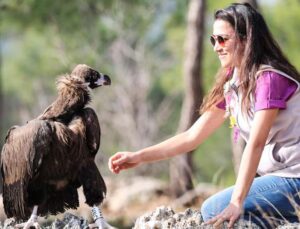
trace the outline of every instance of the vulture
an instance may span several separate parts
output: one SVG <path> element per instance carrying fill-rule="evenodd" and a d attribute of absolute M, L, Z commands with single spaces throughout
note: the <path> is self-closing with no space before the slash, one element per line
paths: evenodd
<path fill-rule="evenodd" d="M 81 64 L 75 67 L 71 73 L 60 76 L 57 80 L 58 97 L 41 115 L 22 126 L 14 126 L 9 129 L 1 153 L 1 172 L 3 180 L 3 202 L 6 216 L 27 222 L 17 225 L 17 227 L 29 228 L 33 226 L 38 228 L 37 216 L 62 213 L 67 209 L 76 209 L 79 205 L 77 189 L 82 186 L 87 203 L 91 208 L 94 222 L 92 226 L 100 228 L 113 228 L 104 220 L 99 206 L 105 197 L 106 191 L 106 185 L 94 161 L 95 156 L 99 150 L 101 133 L 99 123 L 96 113 L 92 108 L 86 107 L 91 100 L 90 90 L 103 85 L 110 85 L 111 81 L 108 76 L 98 72 L 87 65 Z"/>

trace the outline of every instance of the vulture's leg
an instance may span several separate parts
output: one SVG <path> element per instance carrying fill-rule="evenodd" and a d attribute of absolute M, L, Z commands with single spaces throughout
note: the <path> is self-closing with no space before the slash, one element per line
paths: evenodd
<path fill-rule="evenodd" d="M 99 207 L 98 207 L 94 205 L 92 209 L 92 215 L 94 222 L 94 223 L 89 225 L 90 228 L 107 229 L 115 229 L 117 228 L 113 227 L 106 222 L 102 215 L 102 213 Z"/>
<path fill-rule="evenodd" d="M 90 225 L 89 224 L 90 228 L 109 229 L 115 228 L 111 226 L 104 220 L 103 216 L 99 207 L 96 207 L 102 203 L 106 193 L 106 186 L 104 181 L 93 159 L 91 158 L 83 162 L 79 174 L 79 180 L 83 187 L 84 194 L 86 198 L 86 203 L 92 207 L 92 213 L 94 224 Z"/>
<path fill-rule="evenodd" d="M 38 206 L 35 205 L 33 209 L 33 211 L 28 221 L 24 223 L 15 225 L 16 228 L 19 228 L 28 229 L 32 227 L 37 228 L 35 229 L 39 229 L 40 227 L 37 221 L 38 216 L 37 215 Z"/>

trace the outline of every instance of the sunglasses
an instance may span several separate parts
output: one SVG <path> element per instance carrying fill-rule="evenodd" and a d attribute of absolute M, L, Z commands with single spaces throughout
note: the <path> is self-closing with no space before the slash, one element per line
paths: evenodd
<path fill-rule="evenodd" d="M 216 42 L 218 42 L 218 44 L 222 47 L 224 47 L 227 40 L 228 42 L 229 38 L 226 38 L 219 35 L 213 35 L 211 36 L 210 37 L 210 41 L 213 47 L 214 45 L 215 47 Z"/>

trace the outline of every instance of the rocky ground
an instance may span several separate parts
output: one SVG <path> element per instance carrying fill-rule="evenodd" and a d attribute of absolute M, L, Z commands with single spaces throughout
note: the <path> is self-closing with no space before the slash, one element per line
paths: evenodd
<path fill-rule="evenodd" d="M 161 181 L 153 178 L 142 177 L 138 177 L 133 179 L 126 178 L 126 180 L 112 180 L 106 179 L 109 192 L 105 201 L 101 206 L 105 219 L 112 225 L 120 229 L 127 229 L 131 228 L 138 229 L 210 229 L 213 227 L 203 225 L 199 209 L 204 199 L 216 192 L 218 189 L 208 184 L 200 184 L 193 190 L 180 198 L 175 200 L 170 198 L 167 191 L 167 185 Z M 39 217 L 39 222 L 42 228 L 50 229 L 87 228 L 89 223 L 91 223 L 91 208 L 84 203 L 85 199 L 80 191 L 80 207 L 76 210 L 69 211 L 64 214 L 45 218 Z M 16 222 L 11 219 L 6 219 L 3 210 L 2 201 L 0 195 L 0 228 L 11 229 Z M 244 221 L 240 221 L 235 225 L 235 229 L 251 228 L 254 229 L 259 228 L 255 225 Z M 300 229 L 300 224 L 287 224 L 276 229 Z M 225 223 L 222 228 L 227 228 Z"/>
<path fill-rule="evenodd" d="M 45 229 L 84 229 L 89 228 L 88 224 L 89 226 L 88 220 L 85 219 L 81 217 L 76 216 L 70 213 L 65 213 L 63 219 L 60 219 L 62 220 L 56 219 L 55 221 L 48 225 L 43 225 L 42 228 Z M 4 221 L 3 225 L 0 225 L 2 229 L 12 229 L 16 228 L 13 226 L 16 224 L 15 220 L 11 218 Z"/>
<path fill-rule="evenodd" d="M 162 206 L 157 208 L 152 212 L 148 213 L 141 216 L 136 220 L 135 225 L 133 229 L 213 229 L 213 227 L 209 225 L 204 225 L 202 219 L 201 214 L 198 210 L 194 210 L 190 208 L 188 208 L 183 212 L 176 213 L 171 207 Z M 243 220 L 238 220 L 234 225 L 233 229 L 261 229 L 256 224 Z M 300 229 L 300 224 L 286 224 L 278 227 L 275 229 Z M 228 222 L 226 222 L 218 229 L 227 229 Z"/>
<path fill-rule="evenodd" d="M 155 209 L 157 206 L 169 204 L 171 200 L 165 192 L 167 185 L 163 182 L 157 179 L 148 177 L 138 177 L 122 179 L 110 179 L 106 177 L 105 179 L 108 189 L 107 197 L 101 206 L 102 211 L 105 218 L 110 224 L 120 229 L 128 229 L 133 227 L 135 222 L 136 218 L 145 212 Z M 79 216 L 91 223 L 91 209 L 85 202 L 85 198 L 80 189 L 79 190 L 79 197 L 80 207 L 75 210 L 68 210 L 67 214 Z M 61 221 L 65 222 L 66 213 L 54 216 L 49 216 L 45 218 L 38 217 L 39 224 L 49 226 L 54 221 L 60 222 Z M 4 213 L 4 209 L 1 194 L 0 196 L 0 223 L 3 228 L 5 223 L 7 229 L 9 225 L 13 225 L 16 223 L 11 219 L 6 220 L 6 216 Z"/>
<path fill-rule="evenodd" d="M 139 217 L 136 221 L 132 229 L 213 229 L 213 226 L 204 225 L 201 215 L 199 211 L 188 208 L 183 212 L 175 213 L 175 211 L 170 207 L 161 206 L 161 207 L 156 208 L 153 212 L 147 213 Z M 49 225 L 43 225 L 42 229 L 85 229 L 89 228 L 88 220 L 81 217 L 76 216 L 70 213 L 66 213 L 61 220 L 57 219 Z M 233 229 L 261 229 L 256 225 L 246 221 L 240 220 L 235 223 Z M 3 224 L 4 225 L 0 224 L 0 228 L 7 229 L 14 229 L 14 225 L 17 223 L 12 219 L 6 219 Z M 300 224 L 288 224 L 279 227 L 276 229 L 300 229 Z M 228 228 L 226 222 L 218 229 L 224 229 Z"/>
<path fill-rule="evenodd" d="M 206 225 L 203 225 L 203 221 L 201 215 L 199 211 L 188 208 L 183 212 L 175 213 L 175 211 L 170 207 L 161 206 L 156 209 L 152 212 L 142 216 L 137 219 L 135 224 L 134 229 L 211 229 L 214 227 Z M 259 227 L 254 224 L 241 220 L 234 224 L 234 229 L 245 229 L 243 228 L 259 229 Z M 227 223 L 224 223 L 220 229 L 227 228 Z"/>

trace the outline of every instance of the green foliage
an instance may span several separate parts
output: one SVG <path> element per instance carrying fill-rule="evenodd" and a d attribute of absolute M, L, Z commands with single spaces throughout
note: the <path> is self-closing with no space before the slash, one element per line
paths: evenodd
<path fill-rule="evenodd" d="M 48 0 L 1 0 L 0 9 L 1 54 L 3 58 L 2 73 L 2 81 L 5 95 L 6 105 L 5 128 L 18 122 L 20 109 L 26 109 L 33 117 L 34 109 L 37 105 L 37 94 L 42 94 L 48 102 L 55 94 L 54 86 L 55 77 L 59 74 L 68 72 L 75 64 L 84 62 L 113 75 L 117 73 L 111 59 L 111 46 L 120 37 L 125 40 L 134 48 L 142 44 L 148 61 L 145 66 L 150 69 L 153 78 L 150 92 L 146 98 L 154 112 L 160 101 L 169 96 L 173 97 L 174 111 L 169 119 L 162 128 L 160 138 L 172 135 L 177 129 L 183 95 L 183 69 L 184 47 L 186 27 L 186 15 L 188 8 L 188 1 L 176 0 L 103 0 L 99 1 L 91 0 L 82 1 L 78 0 L 70 1 Z M 194 155 L 196 170 L 196 181 L 208 181 L 226 185 L 234 183 L 234 176 L 231 161 L 231 151 L 229 143 L 230 131 L 226 124 L 219 131 L 197 149 Z M 263 1 L 259 1 L 262 12 L 275 37 L 293 64 L 300 69 L 299 45 L 300 9 L 298 1 L 291 0 L 277 1 L 275 5 L 263 5 Z M 226 0 L 207 1 L 207 6 L 202 78 L 206 92 L 210 89 L 215 79 L 214 77 L 219 67 L 219 61 L 210 45 L 208 37 L 212 33 L 213 13 L 218 9 L 228 6 L 232 1 Z M 120 147 L 114 141 L 106 148 L 116 152 Z"/>
<path fill-rule="evenodd" d="M 300 2 L 292 0 L 288 0 L 284 1 L 278 1 L 278 3 L 272 7 L 266 7 L 261 10 L 269 26 L 272 33 L 282 49 L 291 62 L 291 63 L 295 65 L 298 70 L 300 69 L 299 43 L 300 31 L 298 28 L 300 28 Z"/>
<path fill-rule="evenodd" d="M 55 54 L 55 50 L 48 45 L 51 42 L 48 36 L 42 36 L 34 30 L 30 30 L 25 33 L 11 42 L 5 43 L 6 47 L 9 51 L 3 60 L 3 80 L 4 92 L 11 94 L 15 94 L 17 97 L 21 98 L 24 103 L 30 104 L 34 104 L 35 94 L 40 91 L 36 91 L 37 88 L 42 86 L 44 90 L 52 92 L 53 84 L 49 84 L 48 80 L 55 81 L 55 78 L 50 78 L 56 75 L 55 69 L 53 69 L 53 66 L 60 66 L 60 61 Z M 20 55 L 19 50 L 23 51 L 22 55 Z"/>
<path fill-rule="evenodd" d="M 208 16 L 212 17 L 214 12 L 217 10 L 224 8 L 225 8 L 230 5 L 230 4 L 234 2 L 239 2 L 237 1 L 224 0 L 221 0 L 217 1 L 207 1 L 208 3 L 207 7 L 208 9 L 208 13 L 210 13 L 210 15 Z"/>
<path fill-rule="evenodd" d="M 171 53 L 171 57 L 169 61 L 172 61 L 172 67 L 168 69 L 162 77 L 161 79 L 161 83 L 162 89 L 163 87 L 165 91 L 170 92 L 182 91 L 183 87 L 183 79 L 182 75 L 183 69 L 183 62 L 184 54 L 183 45 L 185 37 L 185 29 L 182 27 L 171 27 L 167 29 L 167 37 L 166 35 L 167 43 L 167 48 L 170 52 Z M 177 45 L 180 44 L 182 45 Z"/>

